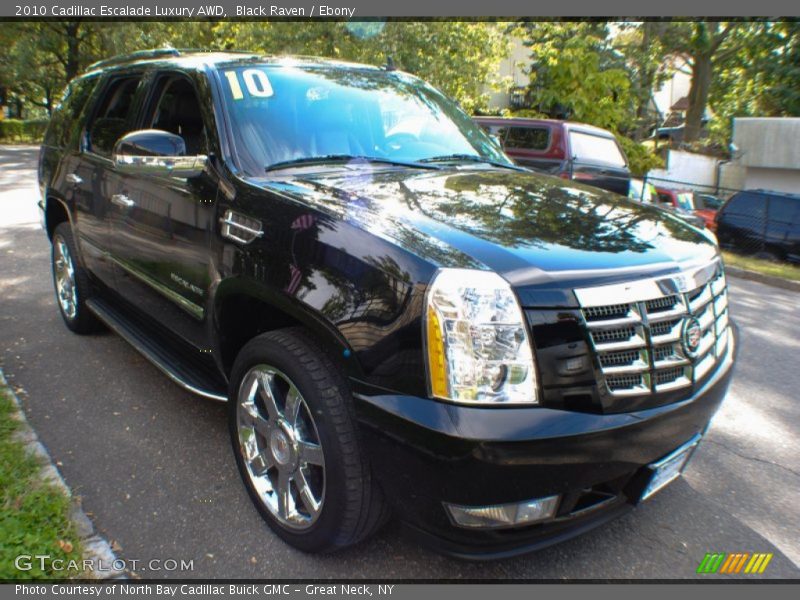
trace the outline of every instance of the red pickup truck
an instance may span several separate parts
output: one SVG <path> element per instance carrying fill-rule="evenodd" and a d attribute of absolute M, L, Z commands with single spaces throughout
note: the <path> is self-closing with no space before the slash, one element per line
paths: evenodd
<path fill-rule="evenodd" d="M 475 117 L 475 121 L 499 140 L 507 155 L 520 165 L 582 182 L 627 196 L 631 177 L 627 157 L 615 137 L 610 131 L 589 125 L 561 120 L 521 118 Z"/>

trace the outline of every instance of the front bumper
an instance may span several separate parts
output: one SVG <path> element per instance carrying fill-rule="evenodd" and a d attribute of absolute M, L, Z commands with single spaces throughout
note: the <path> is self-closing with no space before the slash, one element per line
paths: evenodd
<path fill-rule="evenodd" d="M 734 328 L 730 329 L 729 351 L 705 385 L 691 397 L 676 403 L 630 413 L 592 414 L 541 408 L 472 408 L 406 396 L 356 394 L 359 419 L 374 473 L 398 516 L 418 535 L 444 553 L 467 558 L 498 558 L 531 551 L 573 537 L 628 511 L 638 502 L 649 480 L 647 467 L 704 431 L 725 396 L 730 381 L 736 350 Z M 501 504 L 561 494 L 562 498 L 555 519 L 515 529 L 493 530 L 464 529 L 453 525 L 442 502 L 472 506 Z"/>

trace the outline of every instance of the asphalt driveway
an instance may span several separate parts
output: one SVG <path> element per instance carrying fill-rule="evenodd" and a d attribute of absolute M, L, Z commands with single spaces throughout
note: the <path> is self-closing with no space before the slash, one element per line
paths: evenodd
<path fill-rule="evenodd" d="M 730 279 L 732 314 L 741 327 L 740 359 L 730 394 L 684 477 L 627 516 L 576 539 L 532 555 L 491 563 L 466 563 L 437 555 L 410 541 L 396 524 L 389 525 L 377 538 L 337 555 L 307 556 L 282 543 L 259 518 L 240 483 L 227 438 L 224 405 L 196 398 L 177 387 L 119 338 L 109 333 L 83 337 L 71 334 L 62 323 L 55 304 L 49 272 L 49 244 L 37 221 L 35 180 L 36 148 L 0 146 L 0 366 L 22 399 L 30 421 L 100 532 L 117 545 L 119 556 L 127 560 L 174 559 L 194 560 L 193 572 L 137 571 L 142 577 L 347 578 L 680 578 L 695 577 L 695 569 L 706 552 L 772 552 L 776 554 L 763 577 L 796 578 L 800 575 L 800 460 L 800 295 L 750 281 Z"/>

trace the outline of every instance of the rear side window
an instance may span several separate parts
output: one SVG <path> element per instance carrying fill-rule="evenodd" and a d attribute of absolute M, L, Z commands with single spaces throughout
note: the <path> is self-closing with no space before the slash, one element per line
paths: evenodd
<path fill-rule="evenodd" d="M 569 135 L 572 157 L 578 161 L 587 163 L 608 165 L 614 167 L 625 167 L 627 162 L 618 145 L 614 138 L 590 134 L 577 131 L 571 131 Z"/>
<path fill-rule="evenodd" d="M 787 224 L 800 221 L 800 200 L 794 200 L 789 198 L 771 197 L 769 203 L 769 220 L 777 222 Z"/>
<path fill-rule="evenodd" d="M 550 135 L 549 128 L 545 127 L 511 127 L 508 131 L 506 142 L 506 147 L 545 151 L 549 145 Z"/>
<path fill-rule="evenodd" d="M 748 193 L 740 193 L 733 196 L 724 207 L 724 213 L 727 215 L 760 219 L 766 218 L 766 204 L 764 196 L 758 194 Z"/>
<path fill-rule="evenodd" d="M 51 118 L 45 139 L 45 144 L 64 147 L 70 145 L 75 128 L 76 121 L 80 116 L 97 83 L 97 77 L 92 77 L 75 80 L 68 85 L 65 91 L 64 96 L 59 106 Z"/>
<path fill-rule="evenodd" d="M 140 76 L 115 79 L 109 84 L 99 102 L 98 106 L 88 130 L 88 146 L 91 151 L 102 156 L 110 156 L 114 145 L 118 139 L 127 132 L 128 118 L 133 104 L 133 100 L 140 80 Z"/>

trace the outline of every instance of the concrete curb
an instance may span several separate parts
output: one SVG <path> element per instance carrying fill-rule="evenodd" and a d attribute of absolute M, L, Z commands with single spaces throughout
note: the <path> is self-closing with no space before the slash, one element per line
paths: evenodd
<path fill-rule="evenodd" d="M 22 443 L 30 454 L 36 457 L 41 466 L 40 476 L 42 480 L 49 482 L 62 491 L 72 502 L 70 517 L 75 527 L 84 550 L 83 555 L 86 564 L 102 566 L 102 570 L 87 570 L 82 574 L 81 579 L 105 580 L 110 579 L 127 579 L 127 573 L 123 570 L 115 567 L 123 562 L 118 560 L 108 541 L 97 533 L 91 520 L 81 508 L 80 499 L 73 495 L 51 458 L 48 452 L 26 419 L 21 402 L 5 378 L 2 369 L 0 369 L 0 386 L 5 386 L 16 406 L 16 412 L 11 416 L 21 424 L 11 438 Z"/>
<path fill-rule="evenodd" d="M 779 277 L 764 274 L 726 265 L 725 268 L 725 274 L 734 277 L 747 280 L 755 281 L 776 287 L 793 291 L 800 292 L 800 282 L 791 280 L 787 280 Z"/>

